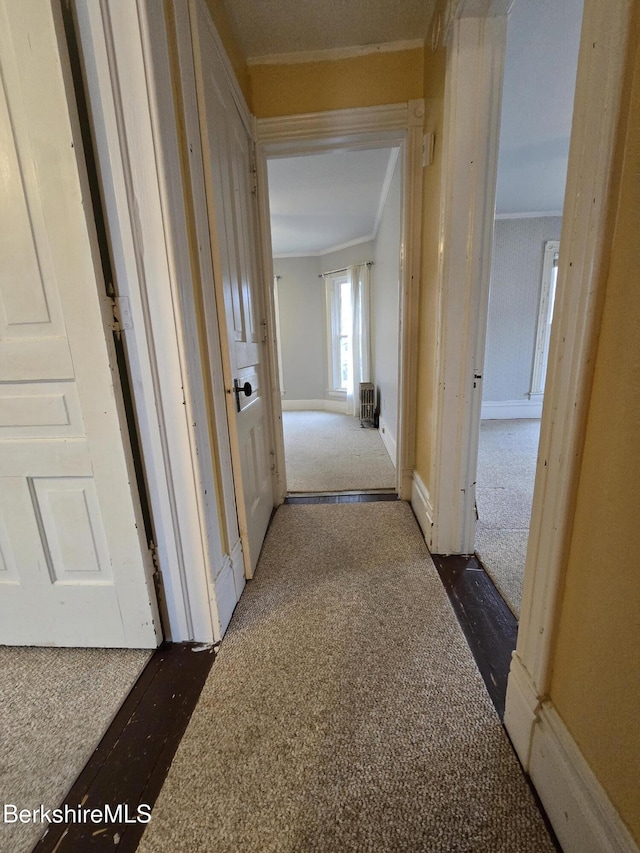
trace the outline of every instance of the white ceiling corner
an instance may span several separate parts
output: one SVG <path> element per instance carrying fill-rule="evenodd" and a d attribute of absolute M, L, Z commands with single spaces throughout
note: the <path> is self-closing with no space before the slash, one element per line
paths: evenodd
<path fill-rule="evenodd" d="M 397 160 L 399 148 L 395 147 L 360 150 L 339 150 L 309 155 L 269 159 L 268 168 L 272 245 L 274 257 L 321 255 L 375 238 Z"/>
<path fill-rule="evenodd" d="M 377 214 L 375 220 L 373 231 L 373 240 L 377 235 L 386 203 L 389 191 L 397 163 L 400 149 L 398 147 L 390 149 L 386 172 L 381 190 Z"/>
<path fill-rule="evenodd" d="M 277 54 L 328 50 L 422 39 L 426 37 L 435 5 L 435 0 L 333 0 L 315 0 L 311 3 L 298 0 L 275 2 L 271 0 L 222 0 L 232 28 L 246 59 Z"/>

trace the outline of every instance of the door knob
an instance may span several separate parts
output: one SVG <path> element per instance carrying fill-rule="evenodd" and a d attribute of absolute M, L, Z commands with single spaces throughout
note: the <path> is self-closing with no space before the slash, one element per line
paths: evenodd
<path fill-rule="evenodd" d="M 234 391 L 236 402 L 237 412 L 241 412 L 240 394 L 243 393 L 248 397 L 254 392 L 251 385 L 248 381 L 241 385 L 237 379 L 234 379 Z"/>

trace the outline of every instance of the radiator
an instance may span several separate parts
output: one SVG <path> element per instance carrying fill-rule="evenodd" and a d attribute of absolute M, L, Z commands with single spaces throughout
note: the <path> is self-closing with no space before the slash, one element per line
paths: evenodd
<path fill-rule="evenodd" d="M 369 382 L 365 383 L 364 382 L 359 385 L 360 391 L 360 421 L 362 426 L 373 426 L 375 419 L 375 389 L 374 384 Z"/>

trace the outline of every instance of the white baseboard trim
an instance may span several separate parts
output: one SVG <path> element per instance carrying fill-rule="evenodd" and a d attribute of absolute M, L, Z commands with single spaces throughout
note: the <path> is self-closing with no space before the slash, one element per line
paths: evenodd
<path fill-rule="evenodd" d="M 523 400 L 491 401 L 483 401 L 481 409 L 481 419 L 513 419 L 540 418 L 542 413 L 542 400 L 532 399 L 523 399 Z"/>
<path fill-rule="evenodd" d="M 214 631 L 214 635 L 216 642 L 222 639 L 226 631 L 237 602 L 236 595 L 232 563 L 229 555 L 225 554 L 222 567 L 215 580 L 214 587 L 215 596 L 218 613 L 218 631 Z"/>
<path fill-rule="evenodd" d="M 328 399 L 306 400 L 286 400 L 282 399 L 281 403 L 283 411 L 302 411 L 313 410 L 328 411 L 346 414 L 346 401 L 338 399 L 336 400 Z"/>
<path fill-rule="evenodd" d="M 565 853 L 638 853 L 639 848 L 587 763 L 576 743 L 551 703 L 543 703 L 533 733 L 529 773 L 561 845 Z"/>
<path fill-rule="evenodd" d="M 525 770 L 529 769 L 530 754 L 533 731 L 540 705 L 536 690 L 527 670 L 523 665 L 516 652 L 514 652 L 511 662 L 506 694 L 504 724 L 518 756 Z"/>
<path fill-rule="evenodd" d="M 587 763 L 576 743 L 551 702 L 540 703 L 530 676 L 516 653 L 514 653 L 508 681 L 504 724 L 524 768 L 529 774 L 556 834 L 565 853 L 640 853 L 639 848 Z"/>
<path fill-rule="evenodd" d="M 413 471 L 411 494 L 411 505 L 418 521 L 428 547 L 430 547 L 432 539 L 432 531 L 434 520 L 434 513 L 428 490 L 417 472 Z"/>
<path fill-rule="evenodd" d="M 379 425 L 379 434 L 395 468 L 397 464 L 397 445 L 396 441 L 384 419 L 380 416 Z"/>

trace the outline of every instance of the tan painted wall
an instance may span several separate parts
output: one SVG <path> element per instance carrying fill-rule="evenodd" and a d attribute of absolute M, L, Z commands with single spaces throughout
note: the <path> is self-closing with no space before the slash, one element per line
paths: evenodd
<path fill-rule="evenodd" d="M 435 403 L 435 372 L 437 301 L 438 297 L 440 191 L 442 162 L 446 53 L 444 47 L 433 53 L 429 46 L 425 46 L 424 71 L 425 131 L 435 134 L 434 163 L 423 170 L 423 202 L 421 280 L 419 316 L 418 377 L 415 469 L 430 491 L 432 487 L 431 480 L 433 418 Z"/>
<path fill-rule="evenodd" d="M 422 97 L 423 79 L 423 49 L 417 48 L 411 50 L 371 54 L 337 60 L 310 63 L 250 66 L 252 111 L 259 118 L 397 103 Z"/>
<path fill-rule="evenodd" d="M 550 697 L 601 784 L 634 835 L 640 842 L 640 610 L 640 587 L 638 565 L 640 546 L 640 284 L 640 73 L 639 28 L 635 28 L 635 59 L 628 75 L 632 82 L 626 140 L 623 135 L 618 150 L 623 166 L 605 296 L 567 573 L 555 653 Z"/>
<path fill-rule="evenodd" d="M 220 0 L 205 0 L 213 21 L 234 71 L 239 84 L 250 109 L 252 110 L 250 82 L 246 61 L 234 34 L 226 12 Z"/>

